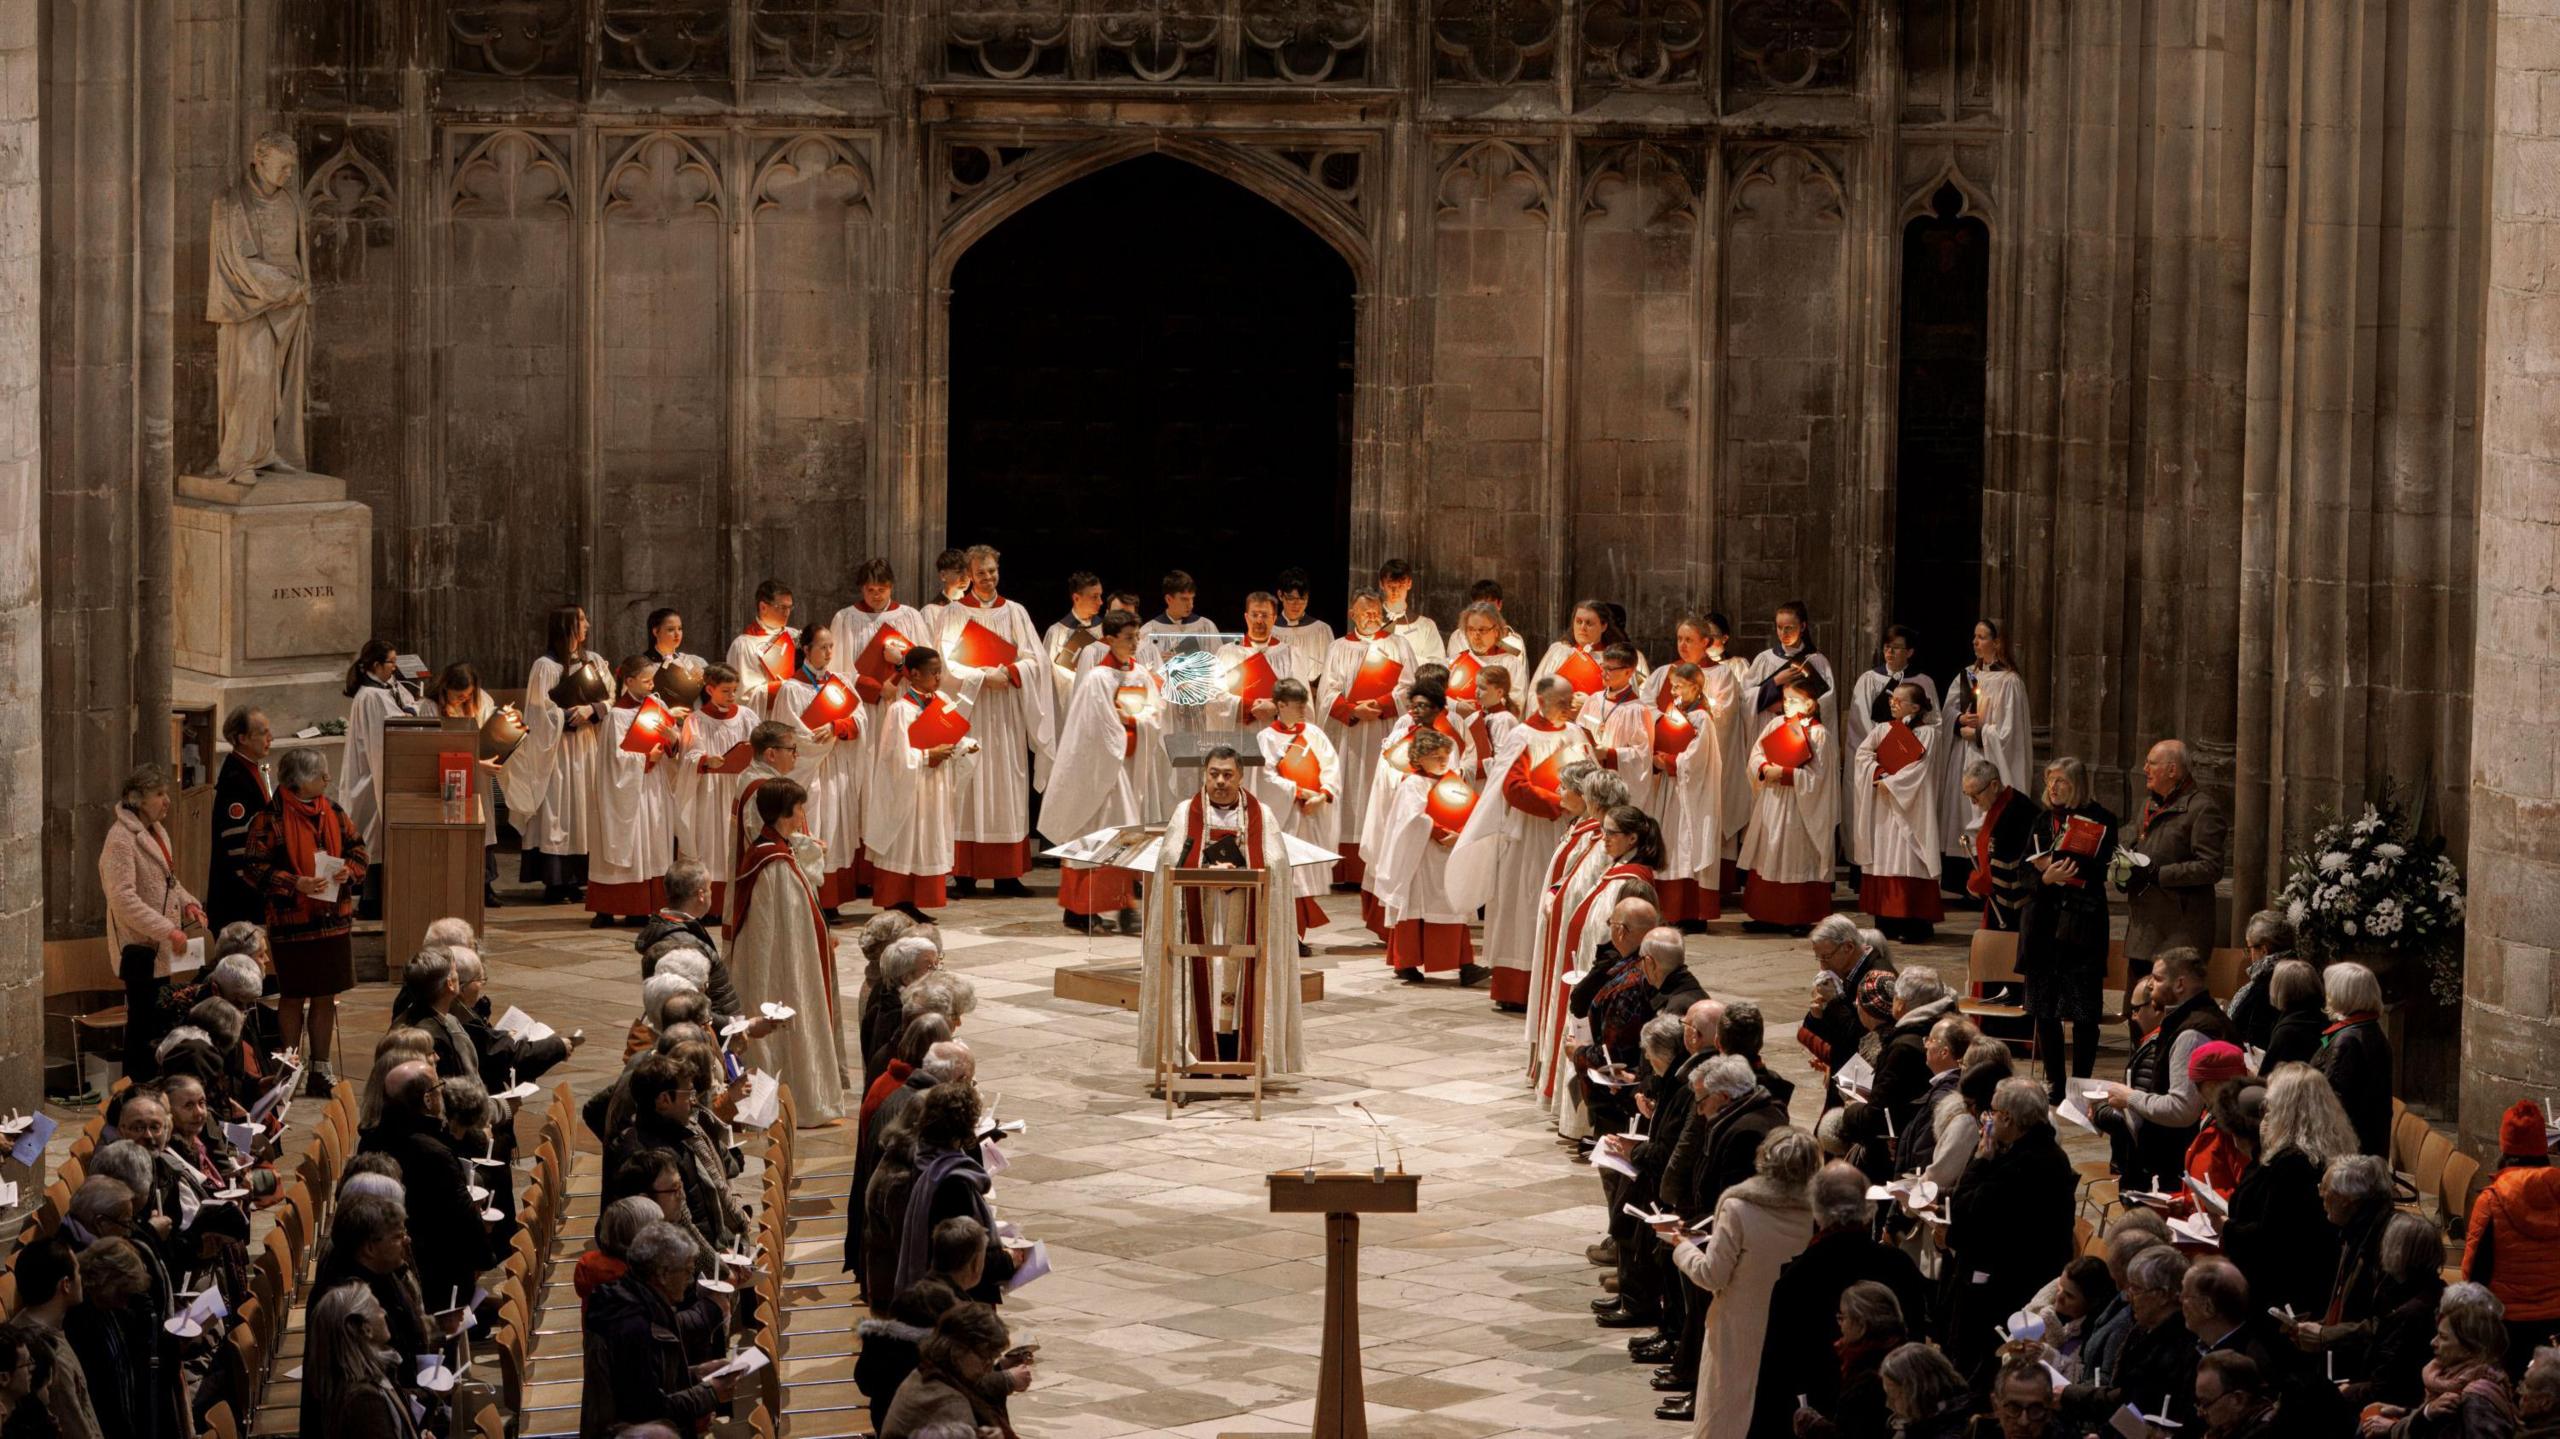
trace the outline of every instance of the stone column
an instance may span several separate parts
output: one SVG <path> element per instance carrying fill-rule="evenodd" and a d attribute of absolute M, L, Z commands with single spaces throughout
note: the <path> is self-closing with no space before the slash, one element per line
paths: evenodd
<path fill-rule="evenodd" d="M 34 6 L 0 6 L 0 334 L 8 338 L 0 347 L 0 847 L 21 858 L 0 868 L 0 1109 L 30 1110 L 40 1095 L 43 866 L 22 861 L 42 846 L 44 768 L 42 754 L 44 632 L 42 619 L 39 515 L 42 503 L 40 368 L 41 201 L 38 126 L 38 21 Z"/>
<path fill-rule="evenodd" d="M 2519 1097 L 2560 1091 L 2560 1017 L 2554 1010 L 2553 946 L 2560 929 L 2560 730 L 2547 701 L 2560 687 L 2560 431 L 2550 421 L 2560 410 L 2560 203 L 2560 5 L 2551 0 L 2499 0 L 2495 47 L 2485 391 L 2479 506 L 2474 674 L 2495 679 L 2477 686 L 2473 711 L 2467 965 L 2463 1027 L 2460 1133 L 2472 1153 L 2492 1152 L 2501 1111 Z"/>

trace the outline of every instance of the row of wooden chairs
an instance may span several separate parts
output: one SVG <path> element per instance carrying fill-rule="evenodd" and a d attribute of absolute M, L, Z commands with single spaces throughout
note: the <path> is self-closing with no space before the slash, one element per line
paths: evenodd
<path fill-rule="evenodd" d="M 1967 979 L 1958 1008 L 1979 1023 L 2024 1020 L 2028 1012 L 2017 1002 L 1985 998 L 1994 989 L 2012 988 L 2025 982 L 2016 965 L 2019 935 L 2010 931 L 1976 930 L 1968 952 Z M 2207 986 L 2217 1000 L 2226 1002 L 2236 993 L 2248 965 L 2247 949 L 2215 948 L 2207 958 Z M 2132 977 L 2123 941 L 2111 941 L 2101 991 L 2117 1000 L 2116 1015 L 2121 1015 Z M 2002 1037 L 2024 1056 L 2034 1052 L 2033 1032 L 2018 1034 L 2003 1030 Z"/>
<path fill-rule="evenodd" d="M 765 1131 L 764 1168 L 759 1211 L 756 1221 L 757 1251 L 764 1263 L 754 1287 L 759 1303 L 741 1343 L 760 1348 L 769 1362 L 756 1376 L 750 1427 L 760 1415 L 764 1426 L 753 1431 L 762 1437 L 772 1434 L 772 1414 L 781 1410 L 783 1398 L 780 1375 L 783 1282 L 788 1256 L 789 1198 L 797 1167 L 796 1137 L 797 1131 L 796 1100 L 787 1084 L 779 1088 L 777 1118 Z"/>
<path fill-rule="evenodd" d="M 497 1405 L 482 1409 L 472 1419 L 486 1439 L 503 1439 L 510 1419 L 522 1413 L 547 1259 L 567 1213 L 571 1126 L 576 1120 L 575 1098 L 566 1082 L 556 1086 L 544 1113 L 532 1163 L 517 1198 L 519 1227 L 492 1293 L 498 1316 L 486 1345 L 496 1368 Z"/>

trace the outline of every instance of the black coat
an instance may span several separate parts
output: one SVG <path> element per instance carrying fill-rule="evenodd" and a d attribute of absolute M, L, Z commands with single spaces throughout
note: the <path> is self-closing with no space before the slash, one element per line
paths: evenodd
<path fill-rule="evenodd" d="M 1961 1372 L 1971 1373 L 1992 1345 L 1992 1332 L 2074 1258 L 2074 1225 L 2078 1176 L 2052 1129 L 2041 1125 L 2022 1134 L 2014 1144 L 1971 1160 L 1948 1203 L 1948 1244 L 1955 1273 L 1956 1296 L 1950 1313 L 1949 1355 Z"/>
<path fill-rule="evenodd" d="M 869 1120 L 859 1124 L 854 1172 L 848 1198 L 848 1214 L 856 1218 L 848 1224 L 844 1253 L 844 1267 L 848 1272 L 861 1270 L 861 1225 L 859 1219 L 872 1174 L 877 1170 L 880 1154 L 880 1138 L 892 1122 L 936 1083 L 934 1077 L 920 1070 L 909 1073 L 905 1083 L 885 1096 Z M 884 1412 L 888 1393 L 894 1393 L 894 1386 L 878 1400 Z M 885 1302 L 890 1296 L 879 1296 Z"/>
<path fill-rule="evenodd" d="M 1877 1242 L 1865 1227 L 1828 1230 L 1816 1235 L 1804 1250 L 1785 1264 L 1768 1297 L 1768 1338 L 1762 1346 L 1750 1432 L 1751 1439 L 1789 1439 L 1798 1394 L 1806 1396 L 1812 1409 L 1827 1414 L 1837 1409 L 1841 1379 L 1837 1312 L 1840 1295 L 1854 1283 L 1873 1280 L 1892 1288 L 1908 1319 L 1925 1314 L 1926 1288 L 1914 1261 L 1902 1249 Z"/>
<path fill-rule="evenodd" d="M 2392 1083 L 2392 1057 L 2389 1041 L 2377 1020 L 2363 1020 L 2348 1024 L 2328 1036 L 2326 1045 L 2311 1062 L 2328 1078 L 2358 1135 L 2360 1149 L 2364 1154 L 2386 1157 L 2390 1154 Z"/>
<path fill-rule="evenodd" d="M 379 1126 L 364 1133 L 359 1148 L 386 1154 L 400 1164 L 418 1282 L 430 1306 L 450 1305 L 457 1290 L 465 1302 L 474 1291 L 478 1275 L 493 1264 L 506 1235 L 494 1236 L 468 1192 L 470 1166 L 457 1155 L 434 1120 L 422 1120 L 394 1110 L 386 1112 Z"/>
<path fill-rule="evenodd" d="M 728 1187 L 727 1157 L 719 1144 L 703 1129 L 697 1116 L 684 1122 L 671 1122 L 652 1112 L 643 1112 L 607 1148 L 605 1169 L 608 1178 L 647 1150 L 660 1149 L 676 1155 L 689 1217 L 698 1233 L 716 1243 L 732 1243 L 744 1230 L 743 1215 Z M 624 1196 L 617 1194 L 606 1197 L 605 1204 Z"/>
<path fill-rule="evenodd" d="M 2317 1318 L 2325 1304 L 2337 1265 L 2339 1235 L 2326 1219 L 2318 1192 L 2319 1168 L 2304 1152 L 2290 1146 L 2247 1168 L 2229 1198 L 2230 1211 L 2221 1233 L 2222 1254 L 2243 1272 L 2260 1307 L 2291 1306 L 2301 1318 Z"/>
<path fill-rule="evenodd" d="M 701 952 L 710 959 L 710 974 L 704 992 L 717 1018 L 734 1017 L 742 1012 L 741 1002 L 723 956 L 709 928 L 699 919 L 679 919 L 662 912 L 647 921 L 634 941 L 634 947 L 642 956 L 641 977 L 644 981 L 654 975 L 655 963 L 647 957 L 647 951 L 668 937 L 680 933 L 692 936 Z"/>
<path fill-rule="evenodd" d="M 210 931 L 218 935 L 223 926 L 240 920 L 263 924 L 267 916 L 264 896 L 243 877 L 242 870 L 248 859 L 247 834 L 251 821 L 268 806 L 270 796 L 254 765 L 235 754 L 226 756 L 217 776 L 213 801 L 204 906 Z"/>
<path fill-rule="evenodd" d="M 2107 1432 L 2107 1421 L 2122 1406 L 2131 1402 L 2143 1413 L 2156 1413 L 2165 1396 L 2168 1401 L 2168 1417 L 2186 1426 L 2195 1424 L 2193 1381 L 2200 1356 L 2196 1339 L 2174 1310 L 2156 1329 L 2134 1328 L 2124 1344 L 2115 1369 L 2105 1374 L 2103 1385 L 2088 1383 L 2070 1385 L 2063 1398 L 2066 1413 L 2088 1427 L 2078 1432 Z"/>
<path fill-rule="evenodd" d="M 1845 979 L 1841 996 L 1833 1000 L 1817 1015 L 1809 1016 L 1804 1025 L 1820 1042 L 1826 1053 L 1820 1056 L 1834 1073 L 1856 1052 L 1865 1031 L 1855 1009 L 1854 1000 L 1860 986 L 1869 973 L 1879 970 L 1894 972 L 1894 966 L 1872 952 L 1864 953 Z M 1826 1083 L 1826 1108 L 1836 1100 L 1836 1092 Z"/>
<path fill-rule="evenodd" d="M 581 1433 L 603 1434 L 624 1426 L 651 1421 L 667 1422 L 684 1434 L 693 1432 L 718 1403 L 710 1385 L 693 1379 L 691 1367 L 720 1356 L 725 1342 L 717 1307 L 689 1304 L 679 1312 L 635 1275 L 627 1275 L 591 1291 L 584 1308 L 585 1372 Z"/>
<path fill-rule="evenodd" d="M 2431 1348 L 2444 1286 L 2440 1276 L 2430 1274 L 2412 1287 L 2386 1281 L 2381 1301 L 2385 1305 L 2369 1332 L 2352 1337 L 2341 1346 L 2340 1370 L 2362 1376 L 2348 1387 L 2346 1400 L 2357 1407 L 2376 1402 L 2412 1407 L 2423 1401 L 2422 1370 L 2433 1357 Z"/>
<path fill-rule="evenodd" d="M 2258 1072 L 2261 1076 L 2272 1076 L 2276 1068 L 2284 1063 L 2311 1063 L 2319 1053 L 2321 1036 L 2327 1022 L 2325 1012 L 2316 1004 L 2274 1014 L 2262 1046 L 2264 1053 Z"/>
<path fill-rule="evenodd" d="M 1788 1123 L 1786 1111 L 1766 1091 L 1756 1087 L 1704 1122 L 1699 1163 L 1691 1175 L 1688 1193 L 1663 1195 L 1684 1218 L 1693 1221 L 1712 1213 L 1726 1190 L 1755 1174 L 1758 1150 L 1769 1132 Z"/>
<path fill-rule="evenodd" d="M 1932 1078 L 1926 1055 L 1927 1034 L 1937 1021 L 1956 1008 L 1952 997 L 1917 1007 L 1899 1019 L 1886 1032 L 1874 1065 L 1875 1080 L 1867 1101 L 1849 1100 L 1841 1121 L 1843 1139 L 1863 1146 L 1878 1159 L 1867 1166 L 1873 1176 L 1889 1177 L 1894 1138 L 1910 1131 L 1927 1098 Z"/>

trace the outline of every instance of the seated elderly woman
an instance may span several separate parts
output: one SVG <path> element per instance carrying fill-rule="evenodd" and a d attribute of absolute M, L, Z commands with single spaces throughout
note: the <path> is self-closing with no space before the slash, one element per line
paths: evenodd
<path fill-rule="evenodd" d="M 2466 1439 L 2513 1434 L 2516 1423 L 2515 1395 L 2503 1364 L 2508 1346 L 2503 1307 L 2484 1285 L 2464 1281 L 2448 1286 L 2439 1303 L 2432 1357 L 2420 1375 L 2423 1397 L 2416 1406 L 2376 1405 L 2365 1414 L 2359 1433 L 2372 1439 Z"/>

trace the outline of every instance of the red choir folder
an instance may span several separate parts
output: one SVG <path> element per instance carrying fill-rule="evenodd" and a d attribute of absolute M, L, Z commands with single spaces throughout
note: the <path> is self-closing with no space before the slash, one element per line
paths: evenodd
<path fill-rule="evenodd" d="M 440 752 L 438 756 L 439 794 L 468 800 L 474 787 L 475 752 Z"/>
<path fill-rule="evenodd" d="M 1652 752 L 1668 768 L 1688 746 L 1696 733 L 1694 720 L 1689 713 L 1675 706 L 1658 712 L 1653 725 Z"/>
<path fill-rule="evenodd" d="M 1293 739 L 1274 767 L 1274 772 L 1303 792 L 1313 792 L 1322 790 L 1320 762 L 1302 736 Z"/>
<path fill-rule="evenodd" d="M 1472 702 L 1476 698 L 1478 678 L 1483 666 L 1472 652 L 1463 651 L 1450 661 L 1448 678 L 1445 689 L 1446 697 L 1451 700 Z"/>
<path fill-rule="evenodd" d="M 1425 813 L 1436 829 L 1452 833 L 1462 830 L 1478 801 L 1480 793 L 1454 772 L 1442 776 L 1433 782 L 1426 797 Z"/>
<path fill-rule="evenodd" d="M 1555 672 L 1567 681 L 1578 694 L 1598 693 L 1603 684 L 1602 671 L 1596 659 L 1587 651 L 1578 648 L 1571 650 Z"/>
<path fill-rule="evenodd" d="M 971 617 L 966 621 L 948 646 L 949 658 L 955 663 L 972 668 L 993 669 L 1014 663 L 1019 657 L 1018 647 Z"/>
<path fill-rule="evenodd" d="M 839 678 L 830 675 L 817 689 L 809 705 L 805 707 L 799 718 L 805 728 L 814 731 L 847 718 L 853 711 L 856 701 L 853 691 Z"/>
<path fill-rule="evenodd" d="M 1227 677 L 1226 688 L 1241 704 L 1247 705 L 1271 699 L 1278 679 L 1265 653 L 1256 651 L 1247 656 Z"/>
<path fill-rule="evenodd" d="M 2095 858 L 2105 838 L 2105 826 L 2090 817 L 2074 815 L 2067 819 L 2056 846 L 2057 852 L 2087 858 Z"/>
<path fill-rule="evenodd" d="M 1387 647 L 1373 642 L 1369 647 L 1367 655 L 1354 677 L 1346 697 L 1353 704 L 1386 699 L 1391 694 L 1401 675 L 1402 665 Z"/>
<path fill-rule="evenodd" d="M 1405 734 L 1388 744 L 1382 752 L 1382 762 L 1399 774 L 1409 774 L 1413 772 L 1410 756 L 1411 731 L 1409 729 Z"/>
<path fill-rule="evenodd" d="M 620 745 L 621 750 L 645 756 L 653 755 L 667 748 L 675 738 L 675 726 L 666 710 L 653 695 L 641 704 Z"/>
<path fill-rule="evenodd" d="M 719 757 L 701 756 L 697 764 L 701 773 L 726 775 L 743 773 L 752 761 L 752 745 L 746 741 L 738 741 Z"/>
<path fill-rule="evenodd" d="M 877 698 L 881 690 L 895 675 L 907 651 L 913 648 L 913 641 L 887 623 L 875 627 L 867 643 L 854 662 L 854 671 L 863 685 L 865 698 Z"/>
<path fill-rule="evenodd" d="M 1531 766 L 1527 777 L 1530 783 L 1542 790 L 1552 793 L 1560 790 L 1560 777 L 1561 759 L 1566 746 L 1560 742 L 1550 748 L 1546 756 Z"/>
<path fill-rule="evenodd" d="M 942 695 L 936 694 L 907 729 L 907 741 L 910 747 L 919 750 L 928 750 L 943 744 L 956 744 L 970 733 L 970 724 L 964 712 Z"/>
<path fill-rule="evenodd" d="M 1771 730 L 1760 742 L 1765 761 L 1792 770 L 1800 768 L 1812 759 L 1813 751 L 1808 732 L 1803 722 L 1789 719 Z"/>
<path fill-rule="evenodd" d="M 1909 765 L 1925 758 L 1927 749 L 1910 727 L 1898 721 L 1888 721 L 1876 750 L 1880 770 L 1887 775 L 1896 775 Z"/>

